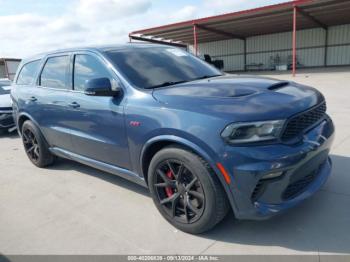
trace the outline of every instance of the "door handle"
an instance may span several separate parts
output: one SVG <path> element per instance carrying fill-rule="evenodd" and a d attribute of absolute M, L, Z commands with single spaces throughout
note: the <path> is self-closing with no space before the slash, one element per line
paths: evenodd
<path fill-rule="evenodd" d="M 37 98 L 33 96 L 28 99 L 28 100 L 32 102 L 38 101 L 37 100 Z"/>
<path fill-rule="evenodd" d="M 70 107 L 75 108 L 81 107 L 80 106 L 77 102 L 73 102 L 69 104 Z"/>

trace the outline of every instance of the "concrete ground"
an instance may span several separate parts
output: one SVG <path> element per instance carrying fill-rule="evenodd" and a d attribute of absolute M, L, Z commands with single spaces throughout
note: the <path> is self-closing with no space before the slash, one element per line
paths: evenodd
<path fill-rule="evenodd" d="M 120 178 L 70 161 L 61 160 L 55 165 L 47 169 L 36 168 L 27 159 L 17 134 L 0 136 L 0 253 L 7 254 L 232 254 L 350 254 L 350 110 L 350 70 L 346 68 L 340 70 L 302 72 L 293 80 L 316 87 L 324 94 L 328 102 L 329 113 L 335 121 L 337 132 L 332 154 L 334 166 L 333 174 L 322 190 L 303 204 L 285 214 L 266 221 L 236 221 L 231 214 L 213 230 L 200 236 L 195 236 L 180 232 L 166 222 L 160 215 L 154 206 L 147 190 Z M 292 80 L 289 74 L 274 74 L 273 77 Z M 313 260 L 326 260 L 327 257 L 315 256 Z"/>

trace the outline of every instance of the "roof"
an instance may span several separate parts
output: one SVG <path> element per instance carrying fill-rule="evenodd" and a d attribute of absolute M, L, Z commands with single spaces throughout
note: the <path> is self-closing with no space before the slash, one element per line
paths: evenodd
<path fill-rule="evenodd" d="M 52 55 L 56 54 L 73 52 L 82 51 L 102 52 L 115 50 L 127 48 L 129 49 L 136 48 L 141 48 L 159 46 L 163 46 L 161 45 L 156 44 L 140 43 L 127 43 L 125 44 L 106 45 L 94 46 L 84 46 L 61 49 L 53 50 L 33 55 L 24 59 L 22 63 L 26 63 L 30 61 L 42 59 L 44 57 L 48 55 Z"/>
<path fill-rule="evenodd" d="M 143 48 L 153 46 L 160 46 L 162 45 L 143 43 L 128 43 L 124 44 L 106 45 L 84 46 L 76 47 L 55 50 L 43 53 L 44 54 L 51 54 L 65 52 L 85 51 L 98 51 L 102 52 L 110 50 L 126 49 L 139 48 Z"/>
<path fill-rule="evenodd" d="M 298 0 L 247 10 L 208 17 L 160 26 L 152 28 L 135 31 L 129 34 L 130 38 L 155 42 L 164 41 L 167 43 L 182 44 L 193 44 L 193 25 L 197 26 L 197 36 L 198 42 L 208 42 L 235 38 L 242 39 L 252 36 L 291 31 L 293 24 L 292 17 L 294 5 L 297 7 L 297 26 L 298 30 L 318 27 L 322 27 L 326 28 L 331 26 L 350 23 L 350 1 L 346 0 Z"/>

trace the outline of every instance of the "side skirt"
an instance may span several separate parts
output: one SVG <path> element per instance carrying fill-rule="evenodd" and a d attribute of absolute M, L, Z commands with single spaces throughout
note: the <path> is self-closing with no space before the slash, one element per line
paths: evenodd
<path fill-rule="evenodd" d="M 124 178 L 140 185 L 147 188 L 147 184 L 146 184 L 145 180 L 136 174 L 126 169 L 118 167 L 102 162 L 82 156 L 78 154 L 56 147 L 52 147 L 48 149 L 52 152 L 51 153 L 57 156 L 75 161 L 92 167 Z"/>

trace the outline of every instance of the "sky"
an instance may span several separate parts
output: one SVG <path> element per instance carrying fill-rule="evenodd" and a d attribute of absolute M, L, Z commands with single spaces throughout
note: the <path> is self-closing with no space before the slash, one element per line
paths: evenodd
<path fill-rule="evenodd" d="M 0 0 L 0 57 L 24 58 L 42 52 L 69 47 L 125 43 L 128 39 L 129 32 L 160 25 L 203 17 L 253 8 L 287 1 L 285 0 L 179 0 L 174 1 L 166 0 Z"/>

